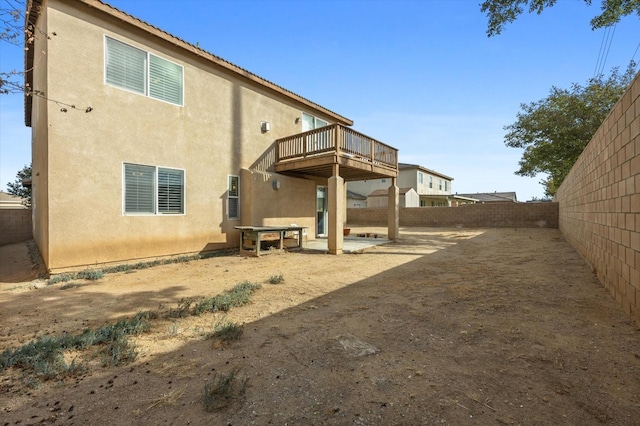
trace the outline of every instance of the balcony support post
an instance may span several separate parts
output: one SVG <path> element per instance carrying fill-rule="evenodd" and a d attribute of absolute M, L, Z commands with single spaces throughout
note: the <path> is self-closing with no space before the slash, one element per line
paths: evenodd
<path fill-rule="evenodd" d="M 344 210 L 345 197 L 344 194 L 344 180 L 339 174 L 339 164 L 333 164 L 333 174 L 328 180 L 328 199 L 329 203 L 328 208 L 328 250 L 330 254 L 342 254 L 343 250 L 343 244 Z"/>
<path fill-rule="evenodd" d="M 396 183 L 397 178 L 391 178 L 391 185 L 388 190 L 388 240 L 396 240 L 399 235 L 399 189 Z"/>

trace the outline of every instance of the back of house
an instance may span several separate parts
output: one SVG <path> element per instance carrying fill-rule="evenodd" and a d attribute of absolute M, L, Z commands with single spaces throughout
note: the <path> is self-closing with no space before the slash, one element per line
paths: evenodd
<path fill-rule="evenodd" d="M 317 188 L 328 180 L 277 175 L 277 186 L 273 181 L 277 153 L 276 140 L 321 126 L 352 126 L 352 121 L 98 0 L 30 0 L 27 5 L 26 74 L 25 122 L 32 128 L 34 236 L 49 271 L 106 263 L 213 250 L 239 246 L 236 225 L 297 225 L 306 227 L 311 238 L 317 236 Z"/>

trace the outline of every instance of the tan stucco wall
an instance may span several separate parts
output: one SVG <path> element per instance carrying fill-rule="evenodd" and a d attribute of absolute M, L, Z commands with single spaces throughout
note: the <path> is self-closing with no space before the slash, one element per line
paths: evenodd
<path fill-rule="evenodd" d="M 192 252 L 237 246 L 237 233 L 232 226 L 241 224 L 241 220 L 226 220 L 226 196 L 228 175 L 241 175 L 241 169 L 257 167 L 268 169 L 274 159 L 268 155 L 275 139 L 300 132 L 302 124 L 295 121 L 301 114 L 302 107 L 289 99 L 231 75 L 199 57 L 158 39 L 153 39 L 136 28 L 120 25 L 89 7 L 48 0 L 48 30 L 57 34 L 48 42 L 48 97 L 84 108 L 91 105 L 93 111 L 70 110 L 63 114 L 55 104 L 48 103 L 49 115 L 35 125 L 34 171 L 48 177 L 48 181 L 35 179 L 36 192 L 49 206 L 39 205 L 41 213 L 36 226 L 42 232 L 49 228 L 48 248 L 43 255 L 51 270 L 91 264 Z M 184 66 L 184 107 L 174 105 L 106 85 L 104 81 L 104 40 L 105 34 Z M 186 211 L 184 215 L 123 216 L 123 162 L 185 169 Z M 287 191 L 306 194 L 303 199 L 312 204 L 294 215 L 297 223 L 302 225 L 304 213 L 308 224 L 314 221 L 315 184 L 302 180 L 287 180 Z M 282 204 L 274 212 L 271 204 L 262 204 L 261 195 L 251 196 L 257 200 L 251 207 L 252 218 L 262 217 L 265 221 L 286 209 L 286 202 L 298 202 L 294 196 L 290 198 L 282 191 Z M 261 133 L 260 121 L 270 121 L 271 132 Z M 35 163 L 36 151 L 46 153 L 43 160 Z M 322 118 L 321 112 L 307 111 Z M 47 196 L 39 193 L 48 186 Z M 241 191 L 246 183 L 240 180 Z"/>
<path fill-rule="evenodd" d="M 49 169 L 48 121 L 50 104 L 42 97 L 32 95 L 32 112 L 31 116 L 32 128 L 32 199 L 33 237 L 39 249 L 44 262 L 48 264 L 50 252 L 49 245 L 49 187 L 47 178 Z M 47 69 L 48 65 L 48 40 L 44 34 L 48 34 L 48 8 L 42 8 L 42 13 L 38 20 L 38 31 L 34 31 L 33 62 L 33 69 L 28 71 L 33 72 L 33 89 L 37 90 L 46 97 L 48 93 Z"/>
<path fill-rule="evenodd" d="M 314 181 L 297 179 L 277 174 L 253 170 L 243 169 L 240 176 L 244 186 L 241 187 L 242 197 L 241 207 L 242 225 L 265 226 L 287 226 L 294 225 L 308 227 L 305 233 L 311 240 L 315 233 L 316 225 L 315 221 L 316 185 Z"/>

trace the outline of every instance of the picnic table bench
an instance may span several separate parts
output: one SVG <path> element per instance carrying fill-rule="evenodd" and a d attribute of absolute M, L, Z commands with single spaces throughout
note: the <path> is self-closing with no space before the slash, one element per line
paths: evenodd
<path fill-rule="evenodd" d="M 254 252 L 256 256 L 260 256 L 262 251 L 271 247 L 275 247 L 280 250 L 285 248 L 292 249 L 302 249 L 302 239 L 303 231 L 306 227 L 292 225 L 290 226 L 235 226 L 234 228 L 240 230 L 240 253 L 250 253 Z M 285 247 L 285 241 L 294 241 L 295 245 Z"/>

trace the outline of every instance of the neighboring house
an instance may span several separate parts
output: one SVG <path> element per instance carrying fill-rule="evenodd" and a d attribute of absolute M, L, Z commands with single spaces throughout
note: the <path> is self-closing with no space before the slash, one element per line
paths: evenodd
<path fill-rule="evenodd" d="M 0 209 L 26 209 L 28 208 L 25 203 L 25 200 L 21 198 L 11 194 L 1 191 L 0 192 Z"/>
<path fill-rule="evenodd" d="M 362 208 L 367 207 L 367 197 L 363 195 L 347 190 L 346 196 L 347 200 L 346 207 L 349 208 Z"/>
<path fill-rule="evenodd" d="M 509 202 L 518 203 L 517 199 L 516 192 L 496 192 L 492 193 L 485 193 L 463 194 L 455 194 L 458 196 L 467 198 L 476 199 L 478 203 L 488 203 L 505 202 Z"/>
<path fill-rule="evenodd" d="M 419 197 L 419 203 L 417 206 L 425 207 L 430 206 L 454 206 L 460 203 L 473 202 L 473 200 L 466 200 L 462 199 L 456 195 L 452 195 L 452 184 L 453 178 L 443 174 L 418 165 L 403 163 L 399 163 L 399 172 L 397 180 L 397 185 L 402 188 L 413 188 Z M 361 194 L 369 194 L 381 189 L 386 189 L 389 185 L 389 179 L 384 178 L 380 179 L 352 182 L 348 182 L 348 190 L 354 191 Z M 369 203 L 367 207 L 373 207 Z"/>
<path fill-rule="evenodd" d="M 397 196 L 397 150 L 351 129 L 353 121 L 98 0 L 28 0 L 27 25 L 35 29 L 26 42 L 26 85 L 32 90 L 25 98 L 25 123 L 32 128 L 34 238 L 50 272 L 105 263 L 239 247 L 239 225 L 307 226 L 307 238 L 327 237 L 330 254 L 342 252 L 343 225 L 346 218 L 346 181 L 388 179 L 388 192 Z M 398 206 L 389 206 L 390 239 L 397 237 Z"/>
<path fill-rule="evenodd" d="M 412 188 L 400 188 L 399 192 L 400 196 L 399 201 L 399 207 L 420 207 L 420 198 L 416 191 Z M 388 207 L 388 190 L 380 189 L 374 191 L 367 196 L 367 207 Z"/>

